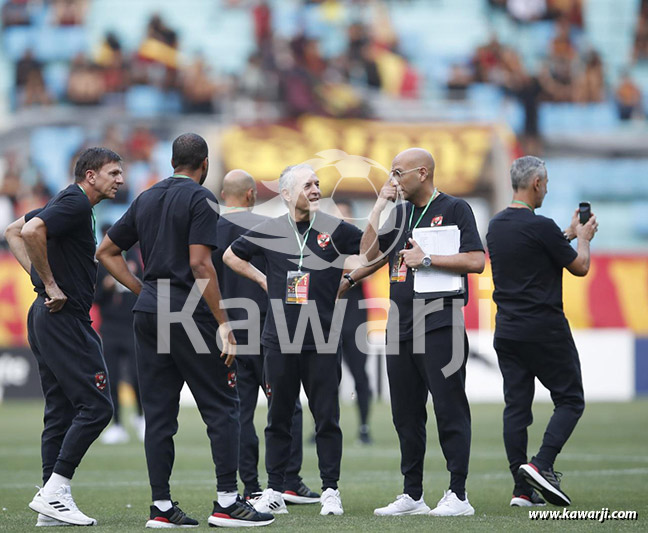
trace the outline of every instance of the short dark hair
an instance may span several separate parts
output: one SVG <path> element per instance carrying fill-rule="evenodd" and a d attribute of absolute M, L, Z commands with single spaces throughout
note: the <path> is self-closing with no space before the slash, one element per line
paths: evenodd
<path fill-rule="evenodd" d="M 105 164 L 112 162 L 121 162 L 122 158 L 115 152 L 109 149 L 101 147 L 94 147 L 84 150 L 80 155 L 75 165 L 74 174 L 76 183 L 83 181 L 87 170 L 92 170 L 97 171 L 102 168 Z"/>
<path fill-rule="evenodd" d="M 185 167 L 191 170 L 198 169 L 208 155 L 208 147 L 204 138 L 194 133 L 186 133 L 177 137 L 174 141 L 172 147 L 172 164 L 174 168 Z"/>

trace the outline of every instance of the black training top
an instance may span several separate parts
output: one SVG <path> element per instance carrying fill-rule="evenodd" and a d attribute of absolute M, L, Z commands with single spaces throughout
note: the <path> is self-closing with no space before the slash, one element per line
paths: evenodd
<path fill-rule="evenodd" d="M 359 245 L 362 233 L 357 227 L 322 212 L 317 212 L 313 226 L 307 236 L 302 269 L 303 273 L 310 273 L 309 300 L 307 304 L 285 304 L 287 277 L 288 271 L 298 271 L 300 253 L 294 229 L 296 223 L 286 215 L 266 221 L 253 229 L 248 235 L 239 238 L 232 245 L 232 251 L 241 259 L 249 261 L 256 255 L 264 255 L 267 265 L 268 294 L 270 299 L 282 302 L 288 331 L 292 342 L 302 308 L 312 304 L 316 305 L 325 340 L 327 341 L 331 326 L 336 297 L 343 270 L 344 261 L 347 256 L 359 253 Z M 261 341 L 264 346 L 277 350 L 281 350 L 273 310 L 269 307 Z M 310 321 L 306 329 L 302 349 L 307 350 L 317 350 Z M 308 229 L 310 222 L 298 222 L 296 227 L 301 239 Z"/>
<path fill-rule="evenodd" d="M 109 238 L 124 251 L 139 241 L 144 268 L 143 287 L 133 310 L 157 314 L 158 296 L 158 280 L 170 280 L 170 302 L 162 304 L 173 313 L 182 310 L 195 282 L 189 259 L 189 245 L 197 244 L 216 248 L 216 227 L 219 216 L 216 211 L 217 201 L 214 194 L 189 178 L 173 177 L 161 181 L 139 195 L 133 202 L 127 211 L 108 231 Z M 202 297 L 194 312 L 194 318 L 208 318 L 213 316 Z"/>
<path fill-rule="evenodd" d="M 268 297 L 265 291 L 256 283 L 236 273 L 223 263 L 222 258 L 225 251 L 238 237 L 245 234 L 257 225 L 271 219 L 267 217 L 245 210 L 241 211 L 233 211 L 223 215 L 219 218 L 217 226 L 217 249 L 213 254 L 213 261 L 217 271 L 221 292 L 223 299 L 242 298 L 253 300 L 259 308 L 260 318 L 260 328 L 264 325 L 268 304 Z M 244 320 L 248 319 L 248 312 L 243 307 L 231 307 L 227 310 L 230 321 Z M 266 274 L 266 263 L 264 255 L 255 255 L 251 261 L 252 265 Z M 248 344 L 248 329 L 240 329 L 234 331 L 238 344 Z"/>
<path fill-rule="evenodd" d="M 456 225 L 460 231 L 460 253 L 484 250 L 477 229 L 472 209 L 466 201 L 440 192 L 432 202 L 418 225 L 416 223 L 426 207 L 416 207 L 410 202 L 398 203 L 379 232 L 379 244 L 381 252 L 389 252 L 389 268 L 393 265 L 399 251 L 405 247 L 415 226 L 419 228 L 434 226 Z M 414 330 L 413 301 L 415 297 L 414 288 L 414 276 L 412 270 L 408 268 L 405 282 L 390 282 L 390 297 L 393 303 L 388 316 L 388 331 L 396 318 L 394 313 L 398 310 L 399 322 L 399 341 L 412 340 Z M 445 297 L 443 309 L 425 315 L 425 332 L 443 327 L 452 325 L 452 297 Z M 453 298 L 462 298 L 464 306 L 468 301 L 468 292 L 467 275 L 463 275 L 465 294 Z M 408 225 L 414 208 L 411 229 Z M 416 317 L 417 324 L 422 317 Z M 426 298 L 426 303 L 433 300 Z"/>
<path fill-rule="evenodd" d="M 570 335 L 569 326 L 563 312 L 562 293 L 562 270 L 577 257 L 577 253 L 570 245 L 554 221 L 523 208 L 507 208 L 494 216 L 489 225 L 487 240 L 495 289 L 493 297 L 497 307 L 495 337 L 525 341 L 549 341 L 562 339 Z"/>
<path fill-rule="evenodd" d="M 96 245 L 95 239 L 92 206 L 84 191 L 75 183 L 61 191 L 42 208 L 31 211 L 25 215 L 25 222 L 37 217 L 44 221 L 47 231 L 47 259 L 55 281 L 68 299 L 62 309 L 86 320 L 90 320 L 89 313 L 93 301 L 97 272 L 97 263 L 95 259 Z M 31 270 L 31 280 L 38 295 L 47 298 L 44 285 L 33 266 Z"/>

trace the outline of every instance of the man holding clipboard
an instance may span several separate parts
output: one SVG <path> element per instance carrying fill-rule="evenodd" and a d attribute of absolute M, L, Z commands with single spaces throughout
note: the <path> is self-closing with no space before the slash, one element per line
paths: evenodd
<path fill-rule="evenodd" d="M 465 362 L 468 349 L 461 308 L 468 300 L 466 277 L 467 273 L 482 273 L 485 263 L 484 252 L 471 208 L 465 201 L 438 191 L 433 182 L 435 163 L 430 153 L 420 148 L 411 148 L 397 155 L 393 161 L 389 179 L 382 189 L 370 216 L 361 244 L 361 251 L 370 262 L 389 254 L 391 305 L 388 322 L 388 344 L 399 346 L 397 351 L 388 349 L 387 362 L 393 421 L 399 437 L 401 452 L 401 471 L 404 477 L 404 492 L 392 503 L 373 512 L 379 516 L 426 514 L 437 516 L 474 515 L 474 510 L 468 500 L 465 489 L 468 468 L 471 434 L 470 410 L 465 393 Z M 432 511 L 423 501 L 423 468 L 426 445 L 427 393 L 432 393 L 440 442 L 451 477 L 449 488 Z M 416 228 L 456 226 L 459 233 L 459 242 L 456 253 L 441 255 L 426 253 L 411 236 Z M 426 271 L 436 271 L 460 275 L 463 279 L 463 290 L 445 291 L 416 294 L 414 276 Z M 380 216 L 390 202 L 398 202 L 381 228 L 377 233 Z"/>

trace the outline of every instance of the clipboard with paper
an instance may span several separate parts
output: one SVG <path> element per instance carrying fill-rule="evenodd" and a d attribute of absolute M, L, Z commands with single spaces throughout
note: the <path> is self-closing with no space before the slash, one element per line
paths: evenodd
<path fill-rule="evenodd" d="M 416 270 L 414 278 L 414 290 L 416 298 L 438 298 L 463 294 L 465 289 L 462 275 L 431 267 Z M 459 253 L 460 243 L 460 229 L 455 225 L 421 228 L 414 228 L 412 237 L 419 245 L 426 255 L 451 255 Z"/>

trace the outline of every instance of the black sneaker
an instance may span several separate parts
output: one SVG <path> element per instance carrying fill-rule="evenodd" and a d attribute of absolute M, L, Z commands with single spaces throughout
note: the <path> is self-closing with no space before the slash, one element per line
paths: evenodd
<path fill-rule="evenodd" d="M 372 440 L 370 435 L 369 432 L 368 426 L 364 425 L 360 427 L 359 435 L 359 439 L 360 443 L 367 445 L 368 445 L 372 444 Z"/>
<path fill-rule="evenodd" d="M 512 498 L 510 502 L 510 506 L 524 507 L 537 506 L 545 506 L 546 502 L 535 490 L 531 489 L 530 494 L 517 491 L 514 491 Z"/>
<path fill-rule="evenodd" d="M 257 512 L 250 503 L 237 496 L 235 503 L 228 507 L 224 508 L 215 501 L 213 513 L 208 519 L 209 526 L 216 527 L 252 527 L 270 525 L 275 519 L 272 514 Z"/>
<path fill-rule="evenodd" d="M 320 494 L 313 491 L 305 485 L 301 479 L 297 486 L 284 491 L 282 495 L 285 502 L 293 504 L 311 504 L 320 502 Z"/>
<path fill-rule="evenodd" d="M 548 502 L 554 505 L 561 506 L 567 506 L 571 504 L 571 499 L 560 489 L 560 479 L 563 475 L 559 472 L 554 472 L 552 467 L 542 471 L 535 465 L 531 462 L 520 466 L 519 472 L 526 480 L 530 485 L 537 489 Z"/>
<path fill-rule="evenodd" d="M 184 527 L 182 528 L 196 527 L 200 524 L 195 520 L 187 516 L 177 505 L 178 502 L 173 502 L 172 508 L 164 512 L 160 510 L 154 505 L 150 506 L 150 518 L 146 524 L 146 528 L 165 528 Z"/>

